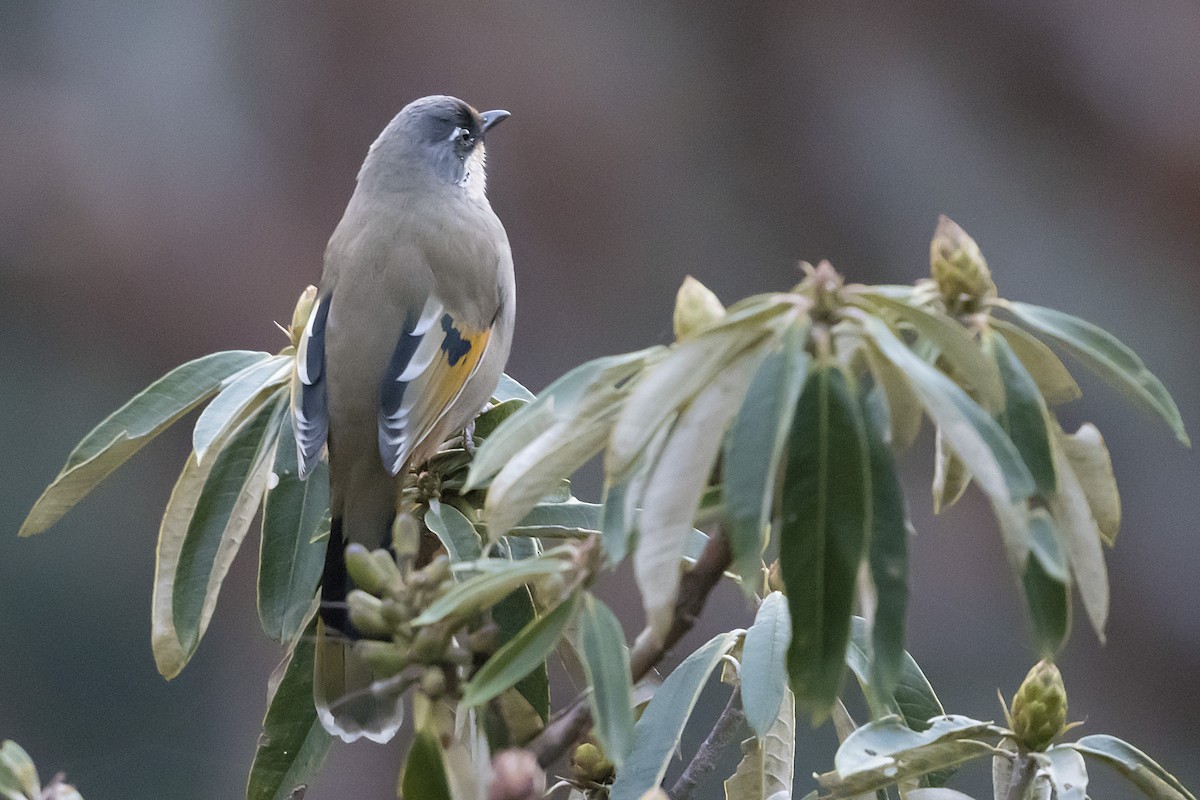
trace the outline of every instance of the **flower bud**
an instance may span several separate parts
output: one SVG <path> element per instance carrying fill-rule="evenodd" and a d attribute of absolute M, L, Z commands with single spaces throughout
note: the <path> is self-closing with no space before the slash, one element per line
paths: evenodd
<path fill-rule="evenodd" d="M 931 273 L 947 306 L 972 311 L 979 301 L 996 295 L 996 288 L 987 265 L 976 242 L 959 226 L 943 214 L 939 219 L 930 247 Z"/>
<path fill-rule="evenodd" d="M 353 643 L 354 650 L 358 657 L 369 666 L 376 677 L 389 677 L 397 674 L 404 670 L 411 662 L 407 647 L 390 642 L 375 641 L 363 639 Z"/>
<path fill-rule="evenodd" d="M 1011 724 L 1018 744 L 1027 750 L 1043 751 L 1065 727 L 1067 708 L 1067 698 L 1061 674 L 1053 663 L 1044 660 L 1037 663 L 1029 672 L 1013 698 L 1010 711 Z"/>
<path fill-rule="evenodd" d="M 382 601 L 378 598 L 359 589 L 355 589 L 349 593 L 346 599 L 350 620 L 355 627 L 362 635 L 372 638 L 390 638 L 393 629 L 386 621 L 382 612 Z"/>
<path fill-rule="evenodd" d="M 303 333 L 313 309 L 317 294 L 317 287 L 309 285 L 301 294 L 296 304 L 289 329 L 289 333 L 293 346 L 298 346 Z"/>
<path fill-rule="evenodd" d="M 492 776 L 488 787 L 487 800 L 539 800 L 545 791 L 546 777 L 533 754 L 525 750 L 509 749 L 497 753 L 492 761 Z"/>
<path fill-rule="evenodd" d="M 432 698 L 438 698 L 445 694 L 447 686 L 446 676 L 441 667 L 430 667 L 422 674 L 421 683 L 421 691 L 426 695 Z"/>
<path fill-rule="evenodd" d="M 613 780 L 615 773 L 615 766 L 597 745 L 588 741 L 577 746 L 571 757 L 570 764 L 573 774 L 577 780 L 603 784 Z"/>
<path fill-rule="evenodd" d="M 780 561 L 777 558 L 770 566 L 768 570 L 767 583 L 769 590 L 776 591 L 786 594 L 786 586 L 783 579 Z"/>
<path fill-rule="evenodd" d="M 677 294 L 673 320 L 676 340 L 681 341 L 692 337 L 720 320 L 725 314 L 725 308 L 713 292 L 690 275 L 684 279 Z"/>
<path fill-rule="evenodd" d="M 380 595 L 389 582 L 401 576 L 391 555 L 385 550 L 370 552 L 360 544 L 352 543 L 346 547 L 344 556 L 347 573 L 357 587 L 373 595 Z"/>

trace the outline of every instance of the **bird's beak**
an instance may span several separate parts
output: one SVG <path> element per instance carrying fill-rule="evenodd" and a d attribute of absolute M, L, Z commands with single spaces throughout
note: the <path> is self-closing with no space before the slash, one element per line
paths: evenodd
<path fill-rule="evenodd" d="M 498 124 L 511 115 L 507 110 L 493 110 L 481 113 L 482 127 L 484 132 L 488 131 L 493 126 Z"/>

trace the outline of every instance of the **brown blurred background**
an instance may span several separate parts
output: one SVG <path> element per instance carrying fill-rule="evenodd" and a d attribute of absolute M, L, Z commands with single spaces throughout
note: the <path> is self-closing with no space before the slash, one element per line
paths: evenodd
<path fill-rule="evenodd" d="M 439 91 L 514 113 L 490 141 L 490 196 L 512 239 L 521 299 L 511 373 L 536 390 L 579 361 L 668 339 L 674 289 L 691 272 L 728 300 L 793 284 L 798 260 L 828 258 L 854 281 L 907 283 L 927 271 L 927 243 L 938 213 L 948 213 L 979 239 L 1004 294 L 1064 309 L 1105 325 L 1141 353 L 1174 394 L 1194 437 L 1200 436 L 1196 254 L 1200 249 L 1200 9 L 1195 1 L 790 3 L 668 2 L 308 2 L 9 0 L 0 5 L 0 331 L 0 736 L 19 739 L 47 774 L 63 768 L 89 798 L 235 798 L 241 793 L 264 708 L 266 679 L 279 654 L 258 630 L 253 598 L 254 544 L 247 543 L 195 662 L 170 685 L 156 675 L 150 653 L 148 620 L 157 518 L 189 445 L 184 428 L 149 448 L 51 532 L 30 541 L 14 538 L 20 519 L 78 439 L 101 417 L 173 364 L 220 348 L 280 348 L 272 320 L 287 320 L 298 291 L 318 277 L 324 244 L 340 215 L 369 142 L 405 102 Z M 1085 379 L 1085 399 L 1062 410 L 1067 424 L 1096 421 L 1112 449 L 1125 507 L 1123 534 L 1110 560 L 1114 604 L 1104 648 L 1080 619 L 1062 663 L 1075 717 L 1143 746 L 1194 788 L 1200 785 L 1199 617 L 1195 597 L 1200 466 L 1159 423 L 1132 413 L 1109 388 Z M 1032 661 L 1018 594 L 1005 568 L 992 520 L 975 493 L 941 519 L 930 519 L 928 437 L 905 461 L 915 526 L 910 645 L 951 711 L 995 719 L 997 686 L 1010 694 Z M 390 797 L 400 747 L 337 747 L 309 798 Z M 797 779 L 829 767 L 831 731 L 804 735 Z M 697 644 L 719 624 L 746 624 L 746 604 L 730 591 L 717 597 Z M 620 577 L 605 588 L 631 627 L 637 623 L 636 597 Z M 983 769 L 967 775 L 966 789 L 980 791 Z"/>

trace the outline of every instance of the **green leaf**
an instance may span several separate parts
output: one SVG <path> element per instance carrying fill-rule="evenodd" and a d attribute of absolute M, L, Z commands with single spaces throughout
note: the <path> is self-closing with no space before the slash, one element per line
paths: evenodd
<path fill-rule="evenodd" d="M 229 351 L 209 355 L 177 367 L 142 391 L 90 432 L 72 451 L 60 473 L 38 499 L 20 528 L 19 536 L 28 536 L 44 532 L 110 474 L 156 436 L 189 411 L 213 395 L 226 379 L 258 361 L 269 358 L 267 353 L 244 351 Z"/>
<path fill-rule="evenodd" d="M 1058 478 L 1058 491 L 1049 498 L 1048 505 L 1061 541 L 1085 611 L 1100 640 L 1104 642 L 1104 630 L 1109 607 L 1109 588 L 1100 532 L 1091 512 L 1087 497 L 1059 441 L 1061 430 L 1053 420 L 1047 417 L 1047 425 L 1057 430 L 1052 445 L 1055 470 Z"/>
<path fill-rule="evenodd" d="M 921 788 L 911 789 L 904 793 L 905 800 L 975 800 L 971 796 L 955 790 L 938 787 L 939 788 L 930 787 L 928 788 Z"/>
<path fill-rule="evenodd" d="M 544 537 L 549 538 L 579 537 L 601 531 L 603 520 L 603 505 L 587 503 L 576 500 L 570 500 L 562 503 L 544 503 L 535 507 L 514 527 L 509 531 L 508 535 Z"/>
<path fill-rule="evenodd" d="M 1056 800 L 1087 800 L 1088 775 L 1085 762 L 1080 752 L 1068 746 L 1059 745 L 1050 748 L 1044 754 L 1049 761 L 1049 769 L 1050 779 L 1054 787 Z"/>
<path fill-rule="evenodd" d="M 608 757 L 619 769 L 633 748 L 634 720 L 629 654 L 620 622 L 607 606 L 589 593 L 585 594 L 580 621 L 580 640 L 584 666 L 589 684 L 592 688 L 589 699 L 595 722 L 594 732 Z"/>
<path fill-rule="evenodd" d="M 437 733 L 427 728 L 422 728 L 416 732 L 404 765 L 398 797 L 402 800 L 453 800 L 446 774 L 442 753 Z"/>
<path fill-rule="evenodd" d="M 781 349 L 768 354 L 758 369 L 726 439 L 722 472 L 728 538 L 734 555 L 733 570 L 742 577 L 743 590 L 753 592 L 762 564 L 761 554 L 774 509 L 780 464 L 795 409 L 808 367 L 808 357 L 803 345 L 809 328 L 805 325 L 794 325 L 784 333 Z"/>
<path fill-rule="evenodd" d="M 968 329 L 950 317 L 929 307 L 917 307 L 878 294 L 869 298 L 883 308 L 894 313 L 914 328 L 919 335 L 929 341 L 946 361 L 958 379 L 975 391 L 984 407 L 997 412 L 1004 408 L 1005 396 L 1001 377 L 993 361 L 983 355 Z"/>
<path fill-rule="evenodd" d="M 687 721 L 706 682 L 724 656 L 737 642 L 737 634 L 723 633 L 716 636 L 685 659 L 664 681 L 658 689 L 635 726 L 633 748 L 610 790 L 610 800 L 639 800 L 649 790 L 660 785 L 670 760 L 678 745 Z"/>
<path fill-rule="evenodd" d="M 785 689 L 785 697 L 770 727 L 759 737 L 751 737 L 741 743 L 743 757 L 734 774 L 724 784 L 726 800 L 767 800 L 777 796 L 790 799 L 792 794 L 795 748 L 795 701 L 791 691 Z M 748 696 L 743 692 L 743 701 Z"/>
<path fill-rule="evenodd" d="M 229 440 L 214 460 L 212 471 L 205 482 L 188 525 L 175 570 L 172 598 L 172 610 L 176 635 L 185 652 L 194 652 L 206 627 L 223 580 L 259 506 L 274 459 L 274 448 L 285 405 L 269 401 L 234 430 Z"/>
<path fill-rule="evenodd" d="M 908 526 L 903 491 L 897 475 L 893 456 L 876 424 L 864 413 L 864 430 L 869 458 L 871 502 L 871 526 L 868 554 L 871 577 L 876 592 L 876 607 L 872 626 L 873 658 L 871 683 L 884 695 L 892 693 L 903 672 L 905 655 L 904 644 L 908 588 L 908 557 L 907 550 Z"/>
<path fill-rule="evenodd" d="M 753 347 L 773 332 L 767 324 L 774 318 L 769 315 L 746 316 L 735 324 L 726 319 L 722 324 L 676 346 L 664 357 L 646 369 L 635 382 L 614 426 L 606 457 L 606 474 L 610 481 L 618 481 L 628 473 L 638 456 L 672 414 L 686 406 L 729 364 L 748 348 Z"/>
<path fill-rule="evenodd" d="M 151 642 L 157 668 L 168 679 L 175 677 L 187 663 L 195 647 L 185 647 L 177 630 L 174 609 L 174 595 L 181 555 L 193 518 L 197 514 L 200 498 L 211 475 L 215 473 L 219 459 L 211 459 L 200 465 L 191 453 L 173 489 L 161 522 L 157 547 L 152 605 L 152 621 Z M 269 414 L 272 403 L 268 402 L 259 407 L 248 410 L 247 415 L 236 430 L 231 430 L 215 445 L 220 451 L 224 449 L 230 438 L 250 424 L 258 414 Z M 206 611 L 201 614 L 201 630 L 206 626 L 216 597 L 214 593 Z M 286 402 L 283 398 L 276 398 L 276 407 Z M 264 458 L 263 465 L 269 468 L 271 461 Z"/>
<path fill-rule="evenodd" d="M 272 675 L 270 697 L 249 778 L 246 796 L 247 800 L 289 800 L 302 794 L 314 775 L 319 771 L 333 739 L 319 722 L 313 701 L 315 634 L 315 620 L 295 641 L 292 649 Z"/>
<path fill-rule="evenodd" d="M 544 662 L 558 645 L 568 624 L 573 620 L 580 604 L 580 596 L 575 594 L 559 603 L 554 609 L 528 625 L 515 637 L 493 654 L 475 674 L 465 688 L 461 704 L 468 707 L 477 706 L 490 700 L 514 685 Z"/>
<path fill-rule="evenodd" d="M 413 621 L 413 626 L 423 626 L 433 624 L 452 615 L 468 615 L 478 610 L 492 606 L 516 589 L 546 576 L 562 574 L 576 568 L 571 562 L 562 558 L 548 556 L 496 564 L 496 560 L 484 559 L 477 563 L 486 571 L 465 581 L 433 603 Z"/>
<path fill-rule="evenodd" d="M 862 325 L 886 358 L 906 374 L 930 416 L 941 429 L 947 443 L 961 459 L 989 498 L 1000 522 L 1011 562 L 1023 566 L 1027 555 L 1028 537 L 1023 503 L 1036 489 L 1033 479 L 1012 442 L 996 422 L 957 385 L 906 347 L 880 320 L 865 314 L 859 316 Z"/>
<path fill-rule="evenodd" d="M 1071 374 L 1050 348 L 1034 336 L 1018 326 L 991 316 L 988 323 L 991 328 L 1002 335 L 1033 378 L 1046 402 L 1052 406 L 1073 401 L 1081 397 L 1081 391 Z"/>
<path fill-rule="evenodd" d="M 1112 768 L 1152 800 L 1195 800 L 1194 796 L 1174 777 L 1144 753 L 1121 739 L 1105 734 L 1085 736 L 1074 743 L 1061 745 L 1078 751 L 1089 758 Z"/>
<path fill-rule="evenodd" d="M 35 766 L 25 750 L 12 740 L 5 740 L 0 747 L 0 795 L 7 800 L 40 800 L 42 791 Z"/>
<path fill-rule="evenodd" d="M 1027 325 L 1059 344 L 1145 409 L 1160 416 L 1171 428 L 1180 442 L 1190 447 L 1190 442 L 1175 403 L 1161 382 L 1148 369 L 1135 353 L 1111 334 L 1089 322 L 1056 310 L 1018 302 L 1010 302 L 1003 305 Z"/>
<path fill-rule="evenodd" d="M 846 798 L 873 792 L 896 783 L 915 779 L 932 772 L 956 766 L 972 759 L 992 755 L 994 748 L 978 737 L 998 738 L 991 724 L 955 715 L 936 718 L 926 731 L 916 732 L 905 726 L 900 718 L 893 716 L 871 722 L 852 733 L 839 748 L 835 757 L 835 770 L 818 776 L 818 781 L 829 793 L 830 798 Z"/>
<path fill-rule="evenodd" d="M 933 512 L 938 514 L 954 505 L 962 496 L 971 482 L 971 474 L 947 442 L 939 426 L 935 433 L 935 468 L 932 482 Z"/>
<path fill-rule="evenodd" d="M 985 334 L 984 345 L 994 358 L 1003 380 L 1006 399 L 1004 410 L 998 416 L 998 421 L 1009 436 L 1030 472 L 1040 493 L 1048 495 L 1056 490 L 1056 475 L 1051 455 L 1045 408 L 1037 385 L 1003 337 Z"/>
<path fill-rule="evenodd" d="M 425 526 L 437 536 L 446 549 L 452 562 L 472 561 L 482 557 L 482 546 L 479 535 L 471 521 L 467 519 L 459 509 L 452 505 L 434 499 L 429 501 L 429 508 L 424 517 Z"/>
<path fill-rule="evenodd" d="M 692 531 L 694 518 L 718 457 L 726 428 L 743 401 L 753 375 L 761 360 L 761 352 L 747 350 L 718 373 L 681 413 L 664 446 L 643 494 L 639 528 L 653 534 L 640 538 L 633 557 L 635 578 L 641 595 L 651 636 L 664 636 L 671 623 L 680 579 L 679 565 Z"/>
<path fill-rule="evenodd" d="M 841 684 L 857 575 L 871 523 L 870 502 L 870 471 L 862 420 L 842 372 L 831 366 L 817 366 L 809 375 L 799 401 L 790 437 L 782 503 L 780 559 L 792 621 L 792 638 L 788 653 L 788 671 L 797 699 L 819 715 L 832 705 Z"/>
<path fill-rule="evenodd" d="M 663 352 L 663 348 L 653 348 L 633 353 L 596 359 L 574 368 L 556 380 L 534 400 L 507 419 L 502 428 L 497 428 L 478 449 L 472 462 L 465 490 L 481 487 L 508 465 L 520 452 L 534 446 L 555 423 L 569 422 L 605 406 L 594 402 L 593 393 L 604 394 L 603 401 L 611 401 L 618 393 L 614 390 L 639 371 L 645 362 Z"/>
<path fill-rule="evenodd" d="M 757 612 L 754 622 L 745 634 L 740 674 L 743 709 L 748 723 L 758 736 L 765 736 L 777 721 L 787 688 L 787 670 L 786 657 L 792 633 L 791 621 L 786 598 L 781 592 L 772 592 L 764 599 Z"/>
<path fill-rule="evenodd" d="M 500 404 L 515 399 L 530 403 L 535 400 L 534 394 L 524 386 L 506 373 L 502 373 L 497 387 L 491 397 Z"/>
<path fill-rule="evenodd" d="M 1103 438 L 1094 425 L 1085 422 L 1074 435 L 1060 434 L 1058 440 L 1080 484 L 1104 542 L 1113 547 L 1120 526 L 1121 508 L 1118 489 L 1109 454 Z"/>
<path fill-rule="evenodd" d="M 288 381 L 292 373 L 294 360 L 292 356 L 273 356 L 242 371 L 230 381 L 200 415 L 193 431 L 193 447 L 198 462 L 203 463 L 209 448 L 224 430 L 234 425 L 259 394 L 279 386 Z"/>
<path fill-rule="evenodd" d="M 518 399 L 511 399 L 498 404 L 486 410 L 475 419 L 475 427 L 473 433 L 474 440 L 478 443 L 486 439 L 506 420 L 531 402 L 532 396 L 530 400 Z"/>
<path fill-rule="evenodd" d="M 1050 660 L 1065 643 L 1069 633 L 1071 620 L 1070 585 L 1066 560 L 1059 547 L 1058 536 L 1051 518 L 1045 510 L 1038 508 L 1030 514 L 1031 554 L 1035 557 L 1028 559 L 1023 577 L 1023 585 L 1040 654 Z"/>
<path fill-rule="evenodd" d="M 906 651 L 903 656 L 899 677 L 894 689 L 889 693 L 881 692 L 872 682 L 874 678 L 872 633 L 866 619 L 856 616 L 852 618 L 851 640 L 846 659 L 847 664 L 861 685 L 873 719 L 880 719 L 889 715 L 900 715 L 908 727 L 919 732 L 927 729 L 931 718 L 945 714 L 944 709 L 932 687 L 915 660 Z"/>
<path fill-rule="evenodd" d="M 281 423 L 272 472 L 276 482 L 268 489 L 263 514 L 257 592 L 259 617 L 265 632 L 277 641 L 290 641 L 304 623 L 322 574 L 327 538 L 319 535 L 328 524 L 329 500 L 328 464 L 320 461 L 306 480 L 299 480 L 294 437 L 289 414 L 285 414 Z"/>
<path fill-rule="evenodd" d="M 510 593 L 491 609 L 492 619 L 497 624 L 498 642 L 501 646 L 512 640 L 528 625 L 537 618 L 532 597 L 528 587 L 522 586 Z M 543 723 L 548 719 L 550 701 L 548 676 L 545 662 L 542 662 L 516 684 L 515 689 L 529 704 Z"/>
<path fill-rule="evenodd" d="M 888 415 L 887 438 L 890 444 L 897 449 L 901 450 L 913 445 L 920 431 L 922 415 L 922 405 L 906 375 L 882 355 L 875 345 L 863 348 L 876 387 L 875 391 L 882 392 L 886 400 Z"/>

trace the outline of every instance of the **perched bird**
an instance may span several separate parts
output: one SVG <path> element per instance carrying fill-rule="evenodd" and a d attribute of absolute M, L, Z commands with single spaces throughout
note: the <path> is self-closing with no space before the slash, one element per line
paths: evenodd
<path fill-rule="evenodd" d="M 510 114 L 501 110 L 482 112 L 450 96 L 428 96 L 409 103 L 387 126 L 370 147 L 344 214 L 328 244 L 317 298 L 298 348 L 292 407 L 301 476 L 306 476 L 328 447 L 332 522 L 322 583 L 315 694 L 323 726 L 348 742 L 361 736 L 387 742 L 400 725 L 400 698 L 371 690 L 371 674 L 352 652 L 344 603 L 348 588 L 344 565 L 344 545 L 357 542 L 371 549 L 388 545 L 403 472 L 431 456 L 450 433 L 467 425 L 493 393 L 509 354 L 515 308 L 513 263 L 506 233 L 485 195 L 485 139 L 490 130 Z"/>

